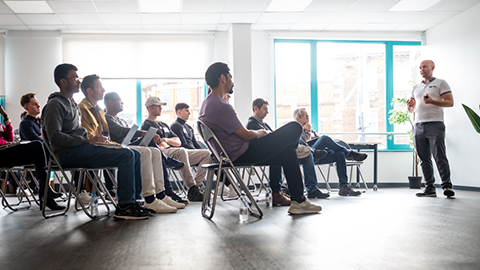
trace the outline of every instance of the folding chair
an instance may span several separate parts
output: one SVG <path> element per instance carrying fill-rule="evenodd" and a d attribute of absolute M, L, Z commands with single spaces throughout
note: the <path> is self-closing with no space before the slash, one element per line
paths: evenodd
<path fill-rule="evenodd" d="M 74 168 L 63 168 L 58 161 L 57 157 L 51 149 L 49 142 L 46 135 L 42 129 L 42 133 L 44 140 L 44 145 L 50 155 L 49 156 L 47 164 L 47 176 L 49 176 L 52 171 L 61 173 L 65 180 L 69 188 L 68 193 L 66 209 L 46 215 L 46 203 L 48 195 L 48 187 L 45 188 L 43 196 L 42 214 L 46 219 L 66 214 L 70 206 L 70 202 L 72 197 L 78 198 L 78 193 L 71 178 L 67 175 L 66 171 L 70 171 L 73 175 L 73 171 L 80 171 L 80 177 L 79 181 L 84 181 L 88 172 L 90 171 L 95 172 L 96 170 L 111 169 L 113 168 L 82 168 L 78 167 Z M 94 178 L 92 191 L 96 191 L 98 197 L 103 203 L 106 209 L 106 212 L 96 217 L 88 208 L 84 204 L 80 203 L 79 204 L 87 216 L 94 219 L 110 215 L 110 209 L 104 197 L 101 193 L 102 192 L 108 196 L 113 203 L 114 200 L 96 173 L 93 173 Z"/>
<path fill-rule="evenodd" d="M 204 197 L 202 205 L 202 214 L 205 218 L 210 219 L 212 218 L 214 214 L 217 197 L 219 181 L 218 180 L 225 176 L 229 179 L 235 191 L 241 200 L 245 197 L 245 202 L 251 215 L 260 219 L 263 215 L 263 213 L 250 192 L 239 173 L 239 169 L 246 168 L 251 168 L 255 164 L 234 164 L 231 160 L 219 141 L 212 130 L 201 121 L 198 119 L 197 126 L 200 134 L 210 150 L 215 156 L 219 162 L 212 164 L 206 164 L 201 166 L 208 171 Z M 216 171 L 217 173 L 217 181 L 214 186 L 213 182 L 213 177 Z M 245 195 L 242 199 L 240 195 L 242 190 Z M 212 189 L 213 191 L 213 199 L 212 196 Z"/>
<path fill-rule="evenodd" d="M 5 181 L 0 189 L 0 195 L 2 198 L 2 204 L 6 209 L 7 207 L 11 210 L 15 212 L 22 209 L 27 209 L 31 207 L 31 202 L 28 196 L 23 188 L 23 184 L 20 175 L 20 179 L 16 176 L 15 171 L 19 171 L 23 170 L 23 166 L 16 166 L 14 167 L 4 167 L 0 168 L 0 171 L 4 171 L 6 172 Z M 18 202 L 16 203 L 9 203 L 3 191 L 1 191 L 6 189 L 6 184 L 9 180 L 9 175 L 12 175 L 12 177 L 17 184 L 20 189 L 19 188 L 20 194 L 20 196 L 18 196 Z M 21 207 L 17 207 L 15 206 L 20 206 L 20 204 L 25 202 L 29 205 Z M 26 201 L 23 200 L 25 197 Z M 31 190 L 29 191 L 33 194 Z"/>

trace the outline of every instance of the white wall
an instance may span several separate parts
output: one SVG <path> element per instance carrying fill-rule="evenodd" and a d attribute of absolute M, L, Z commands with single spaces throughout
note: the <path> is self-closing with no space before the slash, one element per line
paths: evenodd
<path fill-rule="evenodd" d="M 479 106 L 480 102 L 480 90 L 476 83 L 480 60 L 480 28 L 480 4 L 479 4 L 436 27 L 426 32 L 426 45 L 425 56 L 435 61 L 436 66 L 434 76 L 445 79 L 451 87 L 455 102 L 455 107 L 444 109 L 447 134 L 447 155 L 449 159 L 452 175 L 452 181 L 454 185 L 471 186 L 480 187 L 480 179 L 478 169 L 478 153 L 480 153 L 480 134 L 476 133 L 467 117 L 461 103 L 466 104 L 480 114 Z"/>
<path fill-rule="evenodd" d="M 31 92 L 36 93 L 41 105 L 45 104 L 50 93 L 59 90 L 54 81 L 53 72 L 55 67 L 62 62 L 62 44 L 60 32 L 54 31 L 8 31 L 6 36 L 5 49 L 6 53 L 5 62 L 6 110 L 14 128 L 18 128 L 20 121 L 20 114 L 24 111 L 20 104 L 20 97 L 24 94 Z"/>

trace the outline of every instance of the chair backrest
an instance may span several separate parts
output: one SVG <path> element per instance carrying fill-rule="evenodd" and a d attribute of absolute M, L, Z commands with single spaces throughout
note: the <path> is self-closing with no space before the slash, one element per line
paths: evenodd
<path fill-rule="evenodd" d="M 197 123 L 197 127 L 200 134 L 202 138 L 205 142 L 210 150 L 212 152 L 219 162 L 227 162 L 233 165 L 231 160 L 218 139 L 212 130 L 204 123 L 200 120 L 198 120 Z"/>

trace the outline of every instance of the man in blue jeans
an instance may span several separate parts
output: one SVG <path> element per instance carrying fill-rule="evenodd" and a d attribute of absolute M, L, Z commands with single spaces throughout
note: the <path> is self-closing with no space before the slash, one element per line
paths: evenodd
<path fill-rule="evenodd" d="M 293 115 L 296 121 L 302 125 L 303 129 L 302 135 L 301 137 L 303 141 L 308 142 L 315 140 L 315 142 L 310 146 L 314 149 L 326 149 L 328 153 L 327 156 L 322 159 L 315 159 L 315 164 L 323 164 L 336 163 L 337 174 L 339 181 L 339 190 L 338 194 L 341 196 L 359 196 L 361 193 L 352 189 L 348 182 L 348 178 L 346 166 L 346 160 L 364 161 L 367 157 L 367 155 L 363 153 L 359 153 L 355 151 L 349 150 L 333 141 L 330 137 L 325 135 L 319 136 L 311 127 L 309 123 L 309 116 L 305 108 L 299 108 L 295 110 Z"/>
<path fill-rule="evenodd" d="M 118 168 L 118 187 L 117 191 L 118 203 L 114 217 L 120 219 L 146 219 L 151 214 L 136 201 L 142 198 L 142 185 L 140 171 L 140 153 L 134 149 L 124 148 L 108 148 L 97 145 L 107 141 L 107 137 L 100 135 L 88 139 L 84 128 L 80 126 L 80 111 L 73 98 L 73 94 L 79 92 L 80 81 L 77 74 L 77 68 L 70 64 L 60 64 L 55 68 L 54 79 L 60 91 L 51 94 L 42 112 L 42 128 L 45 132 L 46 137 L 44 139 L 46 143 L 50 142 L 52 149 L 62 166 L 69 167 L 85 167 L 89 168 L 114 166 Z"/>
<path fill-rule="evenodd" d="M 304 176 L 304 180 L 308 195 L 306 196 L 309 198 L 326 198 L 330 196 L 328 193 L 322 193 L 318 188 L 317 184 L 318 184 L 315 171 L 314 162 L 314 158 L 319 159 L 324 158 L 328 153 L 324 150 L 317 150 L 317 151 L 310 153 L 307 157 L 298 159 L 299 163 L 303 165 Z M 248 120 L 246 128 L 250 130 L 258 130 L 263 129 L 271 132 L 273 131 L 268 124 L 263 121 L 266 116 L 267 117 L 269 102 L 262 98 L 258 98 L 253 101 L 252 105 L 253 115 Z M 289 199 L 280 190 L 282 181 L 281 166 L 271 165 L 269 169 L 270 183 L 273 195 L 273 205 L 288 205 Z M 306 145 L 301 139 L 300 144 Z"/>

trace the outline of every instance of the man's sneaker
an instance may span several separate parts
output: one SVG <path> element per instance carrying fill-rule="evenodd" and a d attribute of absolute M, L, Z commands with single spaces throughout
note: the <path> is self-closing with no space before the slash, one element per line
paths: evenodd
<path fill-rule="evenodd" d="M 322 150 L 315 149 L 313 153 L 313 157 L 316 159 L 322 159 L 326 157 L 328 153 L 327 151 L 322 149 Z"/>
<path fill-rule="evenodd" d="M 289 197 L 285 196 L 284 193 L 280 192 L 281 193 L 272 193 L 272 205 L 275 206 L 279 205 L 282 206 L 289 206 L 291 205 L 291 201 Z"/>
<path fill-rule="evenodd" d="M 175 201 L 179 203 L 187 204 L 189 203 L 188 200 L 186 200 L 178 195 L 174 192 L 172 190 L 172 193 L 166 195 L 170 197 Z"/>
<path fill-rule="evenodd" d="M 115 211 L 114 218 L 119 219 L 125 220 L 129 219 L 136 220 L 142 219 L 146 219 L 152 215 L 146 211 L 144 211 L 143 207 L 142 207 L 136 203 L 133 203 L 128 205 L 123 208 L 119 206 L 118 205 Z"/>
<path fill-rule="evenodd" d="M 445 188 L 443 192 L 443 194 L 449 198 L 455 196 L 455 192 L 450 188 Z"/>
<path fill-rule="evenodd" d="M 360 196 L 361 194 L 361 192 L 353 190 L 349 185 L 345 185 L 341 187 L 338 193 L 341 196 Z"/>
<path fill-rule="evenodd" d="M 299 159 L 304 158 L 313 153 L 310 147 L 303 145 L 299 144 L 296 149 L 297 157 Z"/>
<path fill-rule="evenodd" d="M 185 204 L 176 202 L 168 196 L 166 196 L 160 201 L 162 201 L 166 204 L 177 209 L 183 209 L 185 208 Z"/>
<path fill-rule="evenodd" d="M 177 208 L 167 205 L 166 203 L 156 198 L 155 199 L 152 203 L 147 203 L 145 202 L 144 206 L 145 208 L 154 210 L 157 213 L 173 213 L 177 212 Z"/>
<path fill-rule="evenodd" d="M 368 156 L 368 155 L 364 153 L 361 153 L 351 150 L 347 153 L 346 160 L 360 161 L 364 161 Z"/>
<path fill-rule="evenodd" d="M 20 198 L 24 196 L 24 194 L 28 197 L 32 197 L 32 196 L 31 192 L 27 189 L 23 189 L 23 194 L 21 191 L 20 187 L 17 187 L 16 191 L 16 195 L 19 199 Z"/>
<path fill-rule="evenodd" d="M 419 197 L 436 197 L 436 189 L 433 187 L 426 187 L 422 192 L 416 193 L 416 196 Z"/>
<path fill-rule="evenodd" d="M 193 186 L 189 188 L 187 197 L 189 201 L 203 201 L 203 194 L 199 189 L 197 185 L 193 185 Z"/>
<path fill-rule="evenodd" d="M 318 189 L 317 189 L 312 192 L 308 193 L 308 198 L 321 198 L 319 199 L 328 198 L 330 196 L 329 193 L 324 193 L 322 192 Z"/>
<path fill-rule="evenodd" d="M 82 192 L 78 195 L 77 200 L 80 203 L 84 205 L 88 205 L 90 202 L 91 195 L 86 190 L 82 190 Z"/>
<path fill-rule="evenodd" d="M 176 170 L 182 169 L 183 168 L 185 164 L 184 163 L 173 158 L 168 157 L 165 161 L 165 165 L 169 168 Z"/>
<path fill-rule="evenodd" d="M 229 187 L 228 190 L 229 188 L 227 195 L 225 196 L 230 197 L 238 197 L 238 195 L 234 189 L 233 187 Z"/>
<path fill-rule="evenodd" d="M 311 203 L 307 198 L 304 202 L 300 203 L 299 203 L 295 201 L 291 201 L 291 204 L 288 213 L 293 214 L 312 214 L 320 212 L 322 209 L 322 207 Z"/>

